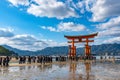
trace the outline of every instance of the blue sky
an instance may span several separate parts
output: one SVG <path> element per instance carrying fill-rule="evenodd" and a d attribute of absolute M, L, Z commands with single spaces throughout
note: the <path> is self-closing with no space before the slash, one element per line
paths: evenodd
<path fill-rule="evenodd" d="M 120 11 L 118 7 L 120 7 L 120 1 L 118 0 L 67 0 L 2 0 L 0 3 L 0 38 L 1 42 L 0 43 L 1 45 L 5 44 L 13 47 L 16 48 L 24 50 L 38 50 L 42 49 L 46 47 L 63 46 L 68 46 L 67 41 L 64 37 L 64 35 L 82 35 L 89 34 L 97 32 L 99 32 L 99 34 L 95 39 L 94 45 L 102 44 L 107 43 L 120 43 Z M 79 44 L 78 47 L 83 45 L 84 44 Z"/>

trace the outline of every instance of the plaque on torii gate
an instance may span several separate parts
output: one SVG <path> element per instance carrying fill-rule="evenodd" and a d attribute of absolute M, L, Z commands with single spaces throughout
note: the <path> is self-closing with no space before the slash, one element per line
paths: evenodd
<path fill-rule="evenodd" d="M 93 42 L 95 41 L 90 39 L 93 38 L 98 35 L 98 33 L 94 33 L 94 34 L 85 35 L 71 36 L 65 35 L 64 37 L 68 39 L 69 41 L 67 42 L 72 44 L 70 45 L 69 46 L 69 56 L 71 57 L 75 57 L 76 55 L 76 48 L 75 43 L 79 43 L 83 42 L 87 43 L 85 45 L 85 54 L 86 56 L 90 56 L 91 54 L 91 45 L 90 47 L 89 42 Z"/>

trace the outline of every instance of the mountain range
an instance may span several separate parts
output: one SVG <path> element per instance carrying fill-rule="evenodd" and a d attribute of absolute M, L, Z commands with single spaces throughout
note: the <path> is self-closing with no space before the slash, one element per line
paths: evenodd
<path fill-rule="evenodd" d="M 68 47 L 67 46 L 53 47 L 48 47 L 44 49 L 36 51 L 33 51 L 21 50 L 14 48 L 11 47 L 6 45 L 1 45 L 7 49 L 11 50 L 9 51 L 14 51 L 14 52 L 19 54 L 17 55 L 67 55 L 68 53 Z M 91 53 L 97 55 L 105 55 L 107 53 L 110 55 L 120 55 L 120 44 L 115 43 L 113 44 L 106 44 L 96 45 L 92 45 L 91 49 Z M 80 47 L 82 48 L 77 48 L 77 55 L 83 55 L 84 53 L 84 47 Z"/>

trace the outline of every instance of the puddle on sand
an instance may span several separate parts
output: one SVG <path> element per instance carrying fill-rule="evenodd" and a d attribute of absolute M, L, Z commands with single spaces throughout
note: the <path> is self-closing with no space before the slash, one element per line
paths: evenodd
<path fill-rule="evenodd" d="M 67 63 L 54 64 L 38 66 L 21 66 L 4 68 L 0 68 L 0 80 L 120 80 L 120 65 L 119 63 L 115 64 L 117 63 L 100 63 L 84 62 L 85 63 L 81 62 L 65 62 Z"/>

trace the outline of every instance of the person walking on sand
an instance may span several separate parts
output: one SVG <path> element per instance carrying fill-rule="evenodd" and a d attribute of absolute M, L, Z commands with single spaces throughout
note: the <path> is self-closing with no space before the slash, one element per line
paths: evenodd
<path fill-rule="evenodd" d="M 6 58 L 3 58 L 3 65 L 5 68 L 6 64 Z"/>
<path fill-rule="evenodd" d="M 2 66 L 2 57 L 0 57 L 0 66 Z"/>
<path fill-rule="evenodd" d="M 10 58 L 7 56 L 6 59 L 6 67 L 10 66 L 9 65 Z"/>
<path fill-rule="evenodd" d="M 28 59 L 28 63 L 31 64 L 31 57 L 29 55 Z"/>

